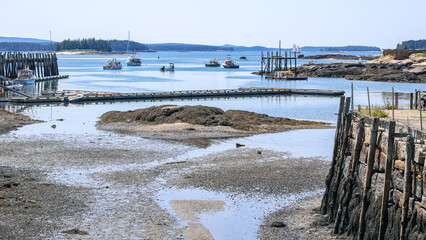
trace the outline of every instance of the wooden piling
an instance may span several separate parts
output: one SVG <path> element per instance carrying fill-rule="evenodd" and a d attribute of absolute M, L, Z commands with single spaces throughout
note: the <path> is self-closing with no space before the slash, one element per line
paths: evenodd
<path fill-rule="evenodd" d="M 333 153 L 331 161 L 331 164 L 328 175 L 326 179 L 326 188 L 323 199 L 322 198 L 321 210 L 322 214 L 326 214 L 327 213 L 328 193 L 329 195 L 330 185 L 333 177 L 335 164 L 336 162 L 338 149 L 340 136 L 341 127 L 342 123 L 341 122 L 343 110 L 344 110 L 345 96 L 340 96 L 340 101 L 339 108 L 337 116 L 338 116 L 336 129 L 335 132 L 334 145 L 333 149 Z"/>
<path fill-rule="evenodd" d="M 370 136 L 368 156 L 366 172 L 365 177 L 364 188 L 362 198 L 361 207 L 358 236 L 358 240 L 362 240 L 365 232 L 365 215 L 369 204 L 368 199 L 368 193 L 370 189 L 371 185 L 371 180 L 373 172 L 374 161 L 375 159 L 376 145 L 378 132 L 379 122 L 379 118 L 374 118 Z"/>
<path fill-rule="evenodd" d="M 414 141 L 411 135 L 407 135 L 406 148 L 406 155 L 404 173 L 404 184 L 403 189 L 401 217 L 400 228 L 400 239 L 402 240 L 406 239 L 405 233 L 405 229 L 407 224 L 407 219 L 409 204 L 409 198 L 411 194 L 411 162 L 413 158 L 414 146 Z"/>
<path fill-rule="evenodd" d="M 393 153 L 394 138 L 395 130 L 395 121 L 390 121 L 390 123 L 388 129 L 387 155 L 386 159 L 385 178 L 382 201 L 380 222 L 379 237 L 380 240 L 383 240 L 385 235 L 387 224 L 388 216 L 388 210 L 387 212 L 388 206 L 389 196 L 391 177 L 392 170 L 393 166 L 392 167 Z"/>
<path fill-rule="evenodd" d="M 338 189 L 341 179 L 346 151 L 348 140 L 350 129 L 352 125 L 352 120 L 353 112 L 349 112 L 351 98 L 347 96 L 343 114 L 342 119 L 342 123 L 343 131 L 341 132 L 340 147 L 338 151 L 338 157 L 336 161 L 335 174 L 332 181 L 331 186 L 332 186 L 331 191 L 330 198 L 329 203 L 330 201 L 329 208 L 330 208 L 329 213 L 329 221 L 330 223 L 335 221 L 336 213 L 338 209 L 337 200 Z"/>
<path fill-rule="evenodd" d="M 353 186 L 355 181 L 354 178 L 354 172 L 357 165 L 359 161 L 361 150 L 364 140 L 364 117 L 357 123 L 357 130 L 355 139 L 355 143 L 352 150 L 353 154 L 351 158 L 351 162 L 347 173 L 347 177 L 343 185 L 345 189 L 345 191 L 341 198 L 339 202 L 339 207 L 336 218 L 334 226 L 334 234 L 337 234 L 343 231 L 347 221 L 346 220 L 348 217 L 348 213 L 347 211 L 352 194 Z"/>
<path fill-rule="evenodd" d="M 413 93 L 410 93 L 410 109 L 413 109 Z"/>

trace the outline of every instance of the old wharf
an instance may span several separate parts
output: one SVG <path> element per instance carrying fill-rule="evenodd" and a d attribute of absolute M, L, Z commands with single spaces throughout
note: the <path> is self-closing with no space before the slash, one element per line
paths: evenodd
<path fill-rule="evenodd" d="M 53 92 L 39 96 L 29 97 L 12 97 L 0 99 L 0 102 L 31 103 L 66 102 L 75 103 L 79 102 L 96 101 L 128 100 L 135 99 L 160 99 L 183 98 L 221 97 L 237 96 L 266 95 L 288 95 L 292 94 L 309 95 L 340 96 L 346 93 L 342 90 L 305 89 L 283 88 L 274 88 L 252 87 L 247 88 L 230 89 L 212 90 L 195 90 L 181 91 L 159 92 L 144 92 L 124 93 L 104 92 L 90 91 L 68 90 Z"/>
<path fill-rule="evenodd" d="M 68 75 L 60 75 L 59 72 L 57 60 L 57 57 L 55 53 L 34 53 L 12 52 L 0 52 L 0 85 L 8 85 L 7 82 L 17 77 L 18 71 L 22 69 L 27 69 L 34 70 L 36 79 L 36 81 L 43 81 L 54 80 L 68 77 Z"/>

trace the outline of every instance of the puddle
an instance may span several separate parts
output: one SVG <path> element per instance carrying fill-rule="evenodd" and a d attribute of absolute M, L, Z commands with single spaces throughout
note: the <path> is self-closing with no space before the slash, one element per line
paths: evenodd
<path fill-rule="evenodd" d="M 324 189 L 296 194 L 288 194 L 277 197 L 249 196 L 241 194 L 236 195 L 210 191 L 199 189 L 176 189 L 173 188 L 160 190 L 157 196 L 158 202 L 161 207 L 167 209 L 170 214 L 181 220 L 182 225 L 186 223 L 172 210 L 171 201 L 178 200 L 194 200 L 217 201 L 224 201 L 224 205 L 223 210 L 210 211 L 195 213 L 199 219 L 200 223 L 210 232 L 214 239 L 218 239 L 237 240 L 244 239 L 248 240 L 253 239 L 257 239 L 257 234 L 258 228 L 265 216 L 270 213 L 306 197 L 323 193 Z"/>

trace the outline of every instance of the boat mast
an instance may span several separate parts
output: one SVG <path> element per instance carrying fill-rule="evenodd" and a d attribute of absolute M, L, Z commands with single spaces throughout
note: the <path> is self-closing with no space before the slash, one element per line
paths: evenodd
<path fill-rule="evenodd" d="M 127 48 L 126 52 L 128 56 L 129 55 L 128 51 L 129 47 L 130 37 L 130 29 L 128 32 L 128 37 Z"/>

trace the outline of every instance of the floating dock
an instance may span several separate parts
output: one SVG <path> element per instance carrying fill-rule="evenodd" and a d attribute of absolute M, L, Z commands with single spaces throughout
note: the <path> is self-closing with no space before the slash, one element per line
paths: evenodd
<path fill-rule="evenodd" d="M 36 78 L 36 82 L 47 81 L 51 80 L 55 80 L 69 78 L 69 75 L 56 75 L 52 76 L 40 77 Z"/>
<path fill-rule="evenodd" d="M 1 102 L 30 103 L 34 103 L 65 102 L 74 103 L 90 101 L 105 101 L 120 100 L 143 99 L 160 99 L 183 98 L 217 97 L 240 96 L 263 95 L 289 95 L 293 94 L 304 95 L 342 96 L 345 92 L 341 90 L 305 89 L 281 88 L 273 88 L 251 87 L 249 88 L 228 89 L 216 90 L 197 90 L 181 91 L 159 92 L 145 92 L 125 93 L 103 92 L 89 91 L 67 90 L 48 93 L 40 96 L 30 97 L 15 97 L 0 99 Z"/>

